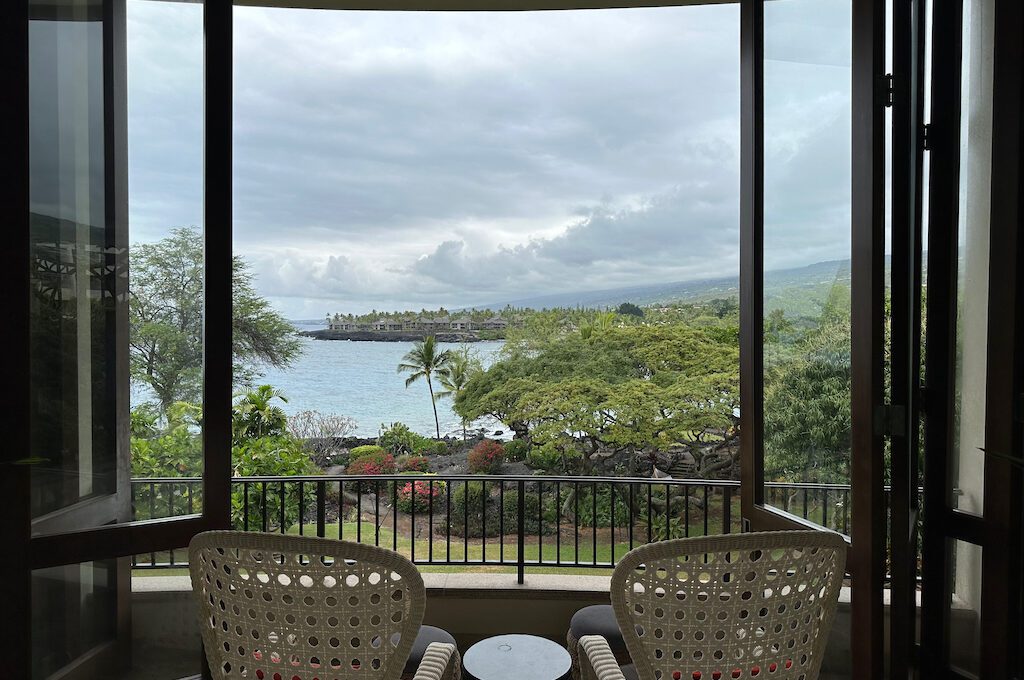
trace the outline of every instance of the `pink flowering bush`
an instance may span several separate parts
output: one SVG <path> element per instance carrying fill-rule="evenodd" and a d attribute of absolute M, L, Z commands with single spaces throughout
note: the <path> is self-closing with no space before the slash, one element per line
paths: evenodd
<path fill-rule="evenodd" d="M 381 451 L 362 456 L 351 462 L 346 470 L 349 475 L 374 475 L 393 474 L 397 471 L 394 458 L 391 454 Z"/>
<path fill-rule="evenodd" d="M 401 483 L 397 491 L 397 507 L 401 512 L 411 513 L 414 508 L 416 512 L 426 512 L 430 507 L 432 497 L 435 504 L 439 502 L 438 500 L 445 488 L 445 483 L 441 481 L 434 482 L 432 486 L 428 480 L 417 480 L 412 482 L 408 482 L 403 485 Z"/>
<path fill-rule="evenodd" d="M 429 459 L 424 456 L 406 456 L 398 458 L 398 467 L 400 472 L 429 472 Z"/>

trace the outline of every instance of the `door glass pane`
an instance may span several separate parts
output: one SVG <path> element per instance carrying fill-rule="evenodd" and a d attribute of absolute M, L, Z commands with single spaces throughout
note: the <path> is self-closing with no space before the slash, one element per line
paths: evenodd
<path fill-rule="evenodd" d="M 172 517 L 202 512 L 202 445 L 201 438 L 203 349 L 202 344 L 203 312 L 203 4 L 128 0 L 126 8 L 129 209 L 131 273 L 130 345 L 131 475 L 133 518 L 138 520 Z M 172 478 L 176 481 L 150 482 L 154 478 Z"/>
<path fill-rule="evenodd" d="M 126 255 L 112 226 L 113 214 L 107 191 L 111 165 L 106 151 L 111 141 L 106 129 L 105 78 L 103 59 L 104 28 L 100 2 L 68 2 L 30 22 L 30 155 L 31 245 L 33 294 L 31 299 L 32 371 L 31 418 L 33 468 L 31 503 L 34 517 L 42 517 L 87 500 L 94 501 L 94 524 L 127 519 L 127 505 L 98 507 L 102 500 L 116 492 L 119 456 L 117 427 L 120 402 L 118 390 L 117 335 L 126 317 Z M 81 515 L 63 526 L 78 526 Z"/>
<path fill-rule="evenodd" d="M 952 551 L 953 563 L 950 606 L 950 625 L 948 647 L 950 651 L 950 665 L 976 678 L 980 671 L 981 626 L 980 621 L 981 613 L 982 559 L 983 551 L 981 546 L 957 540 L 950 540 L 949 544 Z"/>
<path fill-rule="evenodd" d="M 116 667 L 118 657 L 116 645 L 118 627 L 117 596 L 118 560 L 104 560 L 62 566 L 32 571 L 32 680 L 51 677 L 75 663 L 79 665 L 76 673 L 70 673 L 65 677 L 114 677 L 108 674 Z"/>
<path fill-rule="evenodd" d="M 849 521 L 850 413 L 851 4 L 832 0 L 780 0 L 765 4 L 764 115 L 764 428 L 766 503 L 844 532 Z"/>
<path fill-rule="evenodd" d="M 993 0 L 966 0 L 964 4 L 963 33 L 960 150 L 960 192 L 957 273 L 957 313 L 952 476 L 954 507 L 963 511 L 980 514 L 983 506 L 984 464 L 983 454 L 985 425 L 988 315 L 989 241 L 992 129 L 992 79 L 994 16 Z"/>

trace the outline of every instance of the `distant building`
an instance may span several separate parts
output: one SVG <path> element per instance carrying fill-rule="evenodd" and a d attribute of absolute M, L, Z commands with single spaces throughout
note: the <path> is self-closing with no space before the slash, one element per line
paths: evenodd
<path fill-rule="evenodd" d="M 506 320 L 499 316 L 496 315 L 489 318 L 480 324 L 480 327 L 485 330 L 505 330 L 509 325 Z"/>
<path fill-rule="evenodd" d="M 449 327 L 453 330 L 468 331 L 473 330 L 474 326 L 472 319 L 468 316 L 463 316 L 452 320 Z"/>

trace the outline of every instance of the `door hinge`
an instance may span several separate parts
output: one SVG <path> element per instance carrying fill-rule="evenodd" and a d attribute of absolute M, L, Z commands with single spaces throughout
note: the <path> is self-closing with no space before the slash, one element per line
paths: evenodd
<path fill-rule="evenodd" d="M 921 145 L 924 150 L 931 150 L 932 146 L 931 135 L 931 123 L 922 126 L 921 137 Z"/>
<path fill-rule="evenodd" d="M 894 86 L 894 77 L 892 73 L 879 76 L 878 84 L 879 86 L 879 95 L 882 100 L 883 104 L 886 108 L 893 107 L 895 95 Z"/>
<path fill-rule="evenodd" d="M 906 410 L 904 406 L 898 405 L 883 405 L 876 408 L 874 416 L 874 434 L 877 436 L 900 436 L 904 434 L 906 427 Z"/>

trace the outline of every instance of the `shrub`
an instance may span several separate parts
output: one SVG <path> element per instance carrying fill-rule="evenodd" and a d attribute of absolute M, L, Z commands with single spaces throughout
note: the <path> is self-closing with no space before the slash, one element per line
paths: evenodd
<path fill-rule="evenodd" d="M 540 528 L 543 527 L 543 535 L 553 535 L 556 531 L 559 510 L 556 506 L 553 490 L 545 489 L 545 493 L 542 525 L 538 516 L 540 511 L 538 495 L 528 489 L 524 497 L 524 532 L 528 535 L 537 535 Z M 514 533 L 518 531 L 518 491 L 506 491 L 503 505 L 504 527 L 506 533 Z M 563 499 L 567 495 L 563 490 Z"/>
<path fill-rule="evenodd" d="M 309 474 L 316 471 L 301 443 L 288 435 L 281 435 L 248 440 L 233 447 L 233 476 L 288 476 Z M 248 487 L 249 504 L 248 530 L 259 530 L 262 525 L 262 512 L 266 513 L 269 527 L 273 528 L 279 524 L 281 515 L 281 499 L 279 494 L 269 494 L 266 499 L 266 506 L 263 510 L 260 486 L 255 484 Z M 300 513 L 314 508 L 315 489 L 309 484 L 305 485 L 301 497 L 299 483 L 285 483 L 285 527 L 289 527 L 299 520 Z M 235 527 L 241 528 L 245 521 L 245 499 L 242 490 L 232 493 L 232 514 Z"/>
<path fill-rule="evenodd" d="M 349 475 L 371 475 L 394 474 L 396 471 L 395 461 L 392 455 L 383 451 L 378 451 L 366 454 L 357 458 L 350 463 L 346 471 Z"/>
<path fill-rule="evenodd" d="M 543 471 L 556 471 L 560 469 L 561 465 L 561 455 L 554 445 L 548 443 L 543 446 L 530 449 L 526 456 L 526 464 L 532 468 Z"/>
<path fill-rule="evenodd" d="M 306 410 L 288 417 L 288 430 L 291 435 L 302 442 L 314 464 L 322 468 L 332 465 L 345 464 L 336 462 L 336 453 L 335 442 L 351 434 L 356 427 L 356 420 L 337 414 L 323 413 L 313 410 Z"/>
<path fill-rule="evenodd" d="M 517 462 L 525 460 L 530 450 L 530 444 L 524 439 L 514 439 L 504 444 L 505 460 L 509 462 Z"/>
<path fill-rule="evenodd" d="M 485 439 L 474 447 L 468 456 L 468 467 L 470 472 L 476 474 L 494 474 L 500 470 L 504 457 L 504 447 L 498 442 Z"/>
<path fill-rule="evenodd" d="M 439 501 L 439 497 L 443 495 L 446 488 L 445 482 L 440 481 L 434 482 L 432 486 L 428 480 L 416 480 L 403 484 L 399 482 L 396 496 L 398 509 L 403 512 L 410 513 L 415 509 L 416 513 L 428 511 L 431 505 L 431 497 L 436 505 Z"/>
<path fill-rule="evenodd" d="M 382 424 L 377 441 L 378 445 L 395 455 L 412 454 L 416 449 L 426 438 L 411 431 L 408 426 L 400 422 L 394 422 L 389 427 Z"/>
<path fill-rule="evenodd" d="M 429 472 L 429 459 L 424 456 L 401 456 L 396 461 L 399 472 Z"/>
<path fill-rule="evenodd" d="M 447 455 L 450 453 L 447 442 L 441 440 L 425 439 L 418 443 L 414 448 L 414 453 L 421 456 L 430 455 Z"/>
<path fill-rule="evenodd" d="M 608 485 L 599 485 L 597 490 L 596 507 L 596 518 L 594 511 L 594 494 L 592 488 L 584 487 L 580 488 L 574 507 L 578 506 L 579 514 L 578 519 L 580 526 L 593 527 L 607 527 L 612 525 L 612 492 Z M 628 485 L 622 484 L 617 484 L 615 490 L 615 513 L 614 520 L 617 527 L 628 526 L 629 520 L 629 504 Z M 645 512 L 646 500 L 637 500 L 637 507 L 638 513 Z"/>
<path fill-rule="evenodd" d="M 486 499 L 484 495 L 484 485 L 480 482 L 466 482 L 458 486 L 452 493 L 451 510 L 449 517 L 449 529 L 452 535 L 476 538 L 483 536 L 485 523 L 484 518 L 486 512 L 486 537 L 493 537 L 499 534 L 501 511 L 498 501 L 492 494 L 493 489 L 488 486 Z M 513 524 L 505 527 L 515 527 L 513 518 Z"/>
<path fill-rule="evenodd" d="M 376 454 L 384 454 L 388 453 L 385 449 L 377 445 L 363 445 L 351 449 L 349 453 L 351 461 L 354 461 L 365 456 Z"/>

